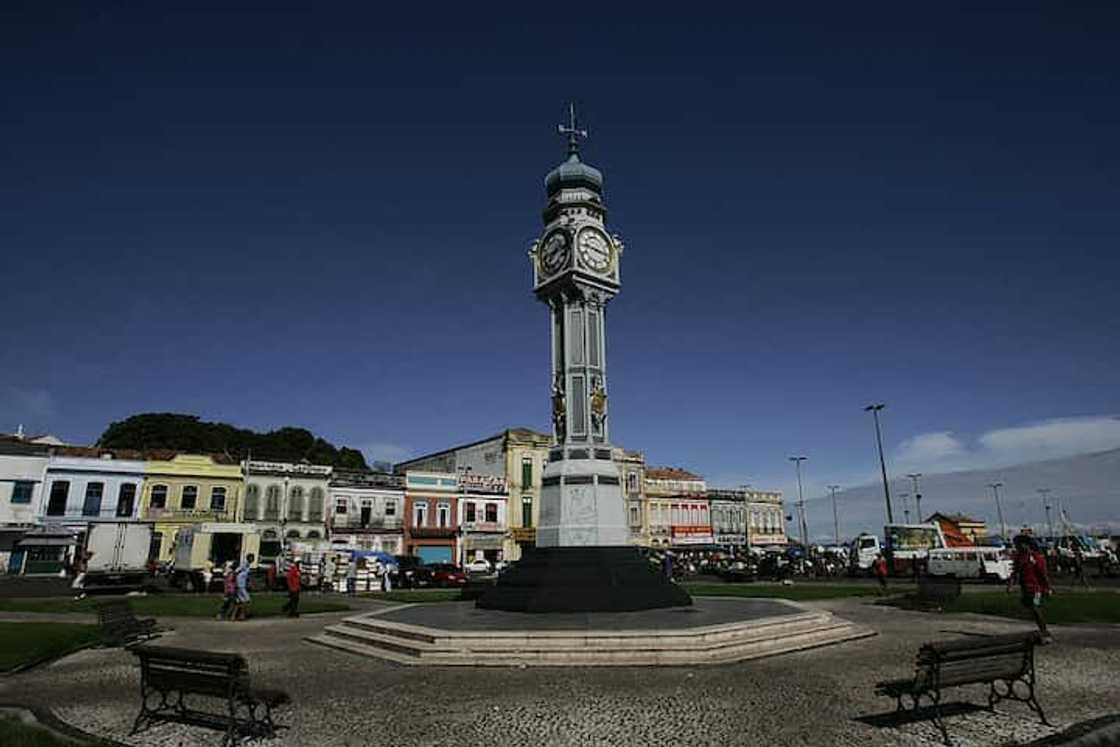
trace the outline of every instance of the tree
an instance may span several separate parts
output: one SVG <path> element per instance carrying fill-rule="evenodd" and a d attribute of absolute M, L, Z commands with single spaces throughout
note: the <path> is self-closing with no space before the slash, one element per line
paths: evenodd
<path fill-rule="evenodd" d="M 346 447 L 336 448 L 333 444 L 304 428 L 287 426 L 264 434 L 223 423 L 201 421 L 198 416 L 173 413 L 146 413 L 132 416 L 121 421 L 111 423 L 96 443 L 102 448 L 143 450 L 164 449 L 202 453 L 223 453 L 239 459 L 247 458 L 251 454 L 254 459 L 294 462 L 304 461 L 353 469 L 369 469 L 361 451 Z"/>

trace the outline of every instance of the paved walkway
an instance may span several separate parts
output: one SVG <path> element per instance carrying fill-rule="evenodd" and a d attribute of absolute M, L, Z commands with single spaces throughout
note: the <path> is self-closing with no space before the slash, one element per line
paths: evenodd
<path fill-rule="evenodd" d="M 696 745 L 940 745 L 939 734 L 930 723 L 914 723 L 898 729 L 872 726 L 856 718 L 889 712 L 894 704 L 873 695 L 874 681 L 908 675 L 917 648 L 924 640 L 1026 629 L 1022 623 L 972 615 L 930 615 L 876 606 L 857 599 L 814 603 L 880 632 L 874 638 L 746 663 L 704 668 L 533 669 L 407 668 L 305 644 L 301 639 L 350 613 L 332 613 L 291 620 L 277 618 L 233 624 L 195 618 L 162 640 L 168 644 L 245 653 L 257 683 L 287 689 L 296 702 L 279 713 L 279 721 L 292 727 L 270 745 L 356 746 L 361 745 Z M 1022 745 L 1060 732 L 1063 728 L 1120 711 L 1120 626 L 1055 626 L 1056 644 L 1039 650 L 1040 700 L 1057 729 L 1042 727 L 1022 704 L 1002 704 L 994 715 L 983 711 L 948 718 L 949 730 L 957 745 Z M 130 739 L 126 736 L 138 706 L 138 674 L 134 658 L 122 650 L 92 650 L 73 655 L 46 667 L 0 681 L 0 701 L 46 703 L 63 720 L 89 732 L 138 745 L 166 744 L 187 747 L 217 744 L 216 732 L 165 724 Z M 982 703 L 985 687 L 957 690 L 951 696 Z"/>

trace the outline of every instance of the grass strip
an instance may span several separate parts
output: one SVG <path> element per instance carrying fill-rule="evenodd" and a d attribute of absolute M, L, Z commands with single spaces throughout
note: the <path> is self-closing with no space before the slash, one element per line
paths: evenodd
<path fill-rule="evenodd" d="M 706 596 L 752 598 L 780 598 L 795 601 L 809 601 L 851 597 L 872 597 L 877 595 L 877 588 L 872 585 L 844 584 L 795 584 L 788 585 L 764 583 L 721 584 L 685 583 L 684 588 L 693 596 Z"/>
<path fill-rule="evenodd" d="M 1057 624 L 1096 623 L 1112 624 L 1120 623 L 1120 594 L 1108 592 L 1059 592 L 1044 599 L 1043 613 L 1048 623 Z M 943 605 L 942 611 L 952 613 L 973 613 L 1032 621 L 1029 611 L 1022 606 L 1019 593 L 1017 588 L 1010 593 L 999 591 L 964 593 L 956 599 Z M 913 594 L 891 599 L 883 603 L 907 609 L 923 609 L 923 606 Z"/>
<path fill-rule="evenodd" d="M 140 617 L 215 617 L 222 604 L 222 596 L 211 594 L 156 594 L 145 596 L 131 596 L 126 598 L 135 614 Z M 21 612 L 95 614 L 98 601 L 121 598 L 98 596 L 77 600 L 66 597 L 34 598 L 0 598 L 0 611 Z M 271 617 L 283 614 L 281 608 L 287 600 L 287 595 L 280 593 L 253 593 L 250 611 L 252 617 Z M 300 614 L 309 614 L 343 611 L 350 609 L 350 605 L 340 600 L 321 598 L 305 593 L 301 598 Z"/>
<path fill-rule="evenodd" d="M 98 627 L 93 625 L 62 623 L 16 622 L 0 622 L 0 671 L 7 672 L 61 656 L 97 643 L 100 637 Z"/>

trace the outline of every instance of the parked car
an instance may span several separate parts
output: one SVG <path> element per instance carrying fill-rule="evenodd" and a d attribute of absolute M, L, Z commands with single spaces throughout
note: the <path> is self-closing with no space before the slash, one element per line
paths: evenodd
<path fill-rule="evenodd" d="M 433 586 L 433 572 L 431 567 L 425 565 L 422 560 L 414 556 L 398 555 L 394 556 L 397 562 L 398 569 L 393 580 L 394 587 L 401 588 L 416 588 Z"/>
<path fill-rule="evenodd" d="M 434 586 L 446 588 L 451 587 L 465 586 L 467 583 L 467 575 L 461 568 L 449 563 L 440 563 L 428 566 L 432 573 L 432 582 Z"/>
<path fill-rule="evenodd" d="M 484 558 L 476 558 L 467 563 L 466 570 L 471 573 L 488 574 L 492 571 L 492 567 L 489 561 Z"/>

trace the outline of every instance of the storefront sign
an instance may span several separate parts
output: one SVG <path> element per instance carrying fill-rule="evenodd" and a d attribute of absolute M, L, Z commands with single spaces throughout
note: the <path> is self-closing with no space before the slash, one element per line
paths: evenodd
<path fill-rule="evenodd" d="M 507 493 L 505 478 L 500 476 L 487 475 L 465 472 L 458 475 L 459 489 L 465 492 L 500 493 Z"/>
<path fill-rule="evenodd" d="M 536 528 L 529 528 L 517 527 L 510 530 L 512 539 L 516 542 L 521 543 L 535 543 L 536 541 L 537 532 Z"/>
<path fill-rule="evenodd" d="M 249 461 L 248 468 L 250 473 L 274 473 L 304 475 L 329 476 L 333 469 L 329 466 L 306 464 L 283 463 L 256 461 Z"/>
<path fill-rule="evenodd" d="M 674 544 L 709 544 L 713 543 L 713 536 L 709 527 L 697 526 L 672 526 L 671 529 L 672 540 Z"/>

